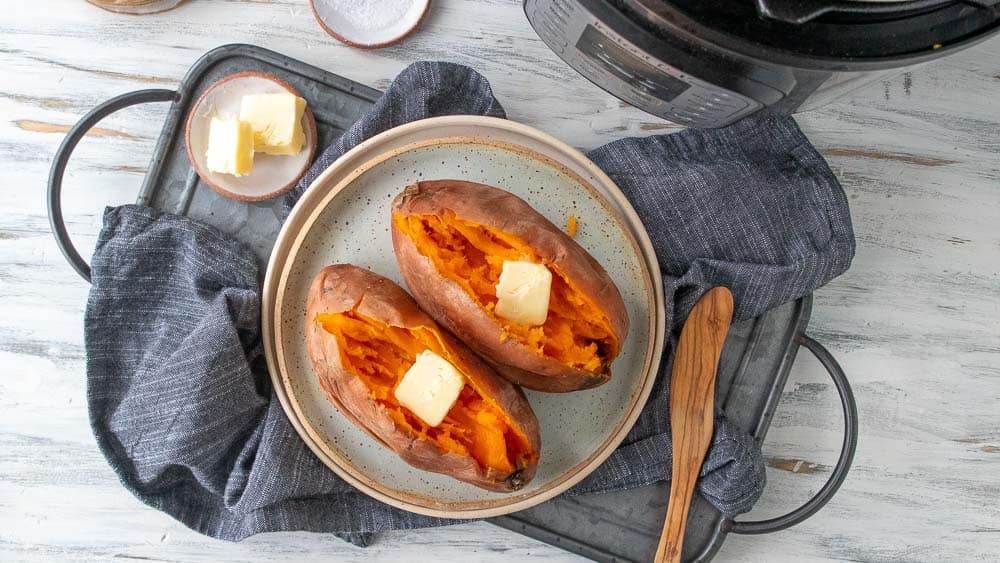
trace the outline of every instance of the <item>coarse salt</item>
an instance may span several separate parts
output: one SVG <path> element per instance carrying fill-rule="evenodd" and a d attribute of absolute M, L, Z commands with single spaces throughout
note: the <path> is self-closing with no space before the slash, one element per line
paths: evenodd
<path fill-rule="evenodd" d="M 413 0 L 332 0 L 331 4 L 334 10 L 341 15 L 353 27 L 361 31 L 376 31 L 388 28 L 402 19 L 413 4 Z"/>

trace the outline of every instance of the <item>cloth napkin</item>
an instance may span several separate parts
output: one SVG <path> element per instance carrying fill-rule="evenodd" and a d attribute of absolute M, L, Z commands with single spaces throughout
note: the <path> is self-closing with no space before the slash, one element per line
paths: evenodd
<path fill-rule="evenodd" d="M 355 490 L 318 461 L 297 435 L 273 394 L 260 343 L 260 274 L 251 250 L 218 230 L 185 218 L 138 205 L 107 208 L 92 263 L 92 286 L 84 318 L 90 421 L 100 448 L 124 484 L 139 499 L 204 534 L 235 541 L 260 532 L 298 530 L 331 532 L 363 545 L 373 532 L 452 523 L 394 509 Z M 726 128 L 616 141 L 588 154 L 629 197 L 648 229 L 664 276 L 668 326 L 675 335 L 695 300 L 710 286 L 725 285 L 734 291 L 737 319 L 751 318 L 783 302 L 808 294 L 848 268 L 855 249 L 847 201 L 830 169 L 790 118 L 767 117 L 745 120 Z M 485 78 L 467 67 L 446 63 L 415 63 L 403 71 L 369 112 L 323 153 L 304 179 L 283 201 L 286 213 L 313 179 L 340 155 L 370 136 L 409 121 L 444 114 L 506 115 Z M 567 494 L 582 494 L 641 486 L 670 477 L 671 452 L 667 400 L 671 354 L 668 349 L 651 399 L 621 447 L 596 471 Z M 749 510 L 762 492 L 766 476 L 758 443 L 720 414 L 699 484 L 700 494 L 729 516 Z"/>

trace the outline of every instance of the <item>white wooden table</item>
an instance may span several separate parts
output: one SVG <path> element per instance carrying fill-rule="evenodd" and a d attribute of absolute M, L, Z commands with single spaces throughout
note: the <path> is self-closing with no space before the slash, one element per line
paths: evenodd
<path fill-rule="evenodd" d="M 191 64 L 208 49 L 229 42 L 255 43 L 382 89 L 408 62 L 440 58 L 470 65 L 486 74 L 512 119 L 532 124 L 585 150 L 623 136 L 667 133 L 675 127 L 624 105 L 575 74 L 539 41 L 523 17 L 519 0 L 437 0 L 419 33 L 395 48 L 368 52 L 343 47 L 320 31 L 304 0 L 192 0 L 171 13 L 146 17 L 114 16 L 78 0 L 6 1 L 0 21 L 0 366 L 0 560 L 111 559 L 272 561 L 313 557 L 346 561 L 408 558 L 464 561 L 577 560 L 568 553 L 484 523 L 387 535 L 365 551 L 327 535 L 300 533 L 265 534 L 234 544 L 202 537 L 134 499 L 119 484 L 95 446 L 86 418 L 82 315 L 88 287 L 64 262 L 48 229 L 43 192 L 51 158 L 66 129 L 92 106 L 114 95 L 141 88 L 175 86 Z M 1000 42 L 994 41 L 870 87 L 850 99 L 798 117 L 801 126 L 829 160 L 850 197 L 859 247 L 852 270 L 816 293 L 810 332 L 834 351 L 851 378 L 859 401 L 862 433 L 853 471 L 834 501 L 805 524 L 767 537 L 729 537 L 718 558 L 722 561 L 829 560 L 885 561 L 990 560 L 1000 556 L 1000 199 Z M 765 445 L 770 483 L 752 517 L 775 516 L 807 498 L 825 481 L 839 448 L 841 425 L 836 393 L 818 363 L 801 354 Z M 166 111 L 163 103 L 125 111 L 102 123 L 76 152 L 66 179 L 64 200 L 69 228 L 86 256 L 91 251 L 104 205 L 132 202 Z"/>

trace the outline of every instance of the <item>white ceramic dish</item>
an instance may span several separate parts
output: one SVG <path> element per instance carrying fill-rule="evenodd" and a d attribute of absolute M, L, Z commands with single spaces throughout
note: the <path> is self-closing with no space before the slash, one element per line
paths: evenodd
<path fill-rule="evenodd" d="M 430 0 L 310 0 L 313 13 L 322 28 L 331 36 L 344 43 L 353 47 L 370 49 L 390 46 L 399 42 L 412 33 L 420 24 L 430 8 Z"/>
<path fill-rule="evenodd" d="M 661 279 L 652 246 L 636 214 L 612 181 L 578 151 L 536 130 L 511 121 L 477 116 L 449 116 L 414 122 L 375 136 L 340 158 L 315 181 L 296 206 L 279 235 L 266 274 L 263 299 L 263 335 L 268 364 L 280 402 L 306 443 L 326 465 L 363 491 L 384 502 L 414 512 L 452 518 L 489 517 L 527 508 L 562 492 L 591 472 L 614 450 L 632 426 L 652 388 L 663 347 L 664 315 Z M 306 292 L 317 270 L 331 263 L 353 263 L 401 282 L 389 235 L 389 207 L 393 197 L 411 182 L 440 178 L 457 178 L 494 185 L 518 194 L 556 224 L 564 224 L 570 214 L 581 220 L 576 240 L 603 264 L 622 292 L 631 322 L 630 334 L 612 368 L 612 380 L 596 389 L 564 394 L 526 392 L 540 423 L 542 438 L 541 457 L 535 479 L 517 493 L 502 494 L 486 491 L 439 474 L 414 469 L 341 416 L 325 396 L 309 364 L 304 338 Z"/>
<path fill-rule="evenodd" d="M 258 72 L 244 72 L 228 76 L 211 85 L 196 102 L 188 116 L 185 133 L 187 152 L 196 172 L 206 184 L 223 196 L 244 201 L 259 201 L 273 198 L 290 190 L 307 170 L 312 161 L 317 145 L 317 129 L 314 115 L 308 104 L 302 118 L 302 124 L 306 139 L 302 150 L 296 155 L 274 155 L 259 153 L 255 154 L 251 173 L 241 177 L 213 172 L 206 165 L 209 124 L 213 116 L 238 116 L 242 97 L 249 94 L 261 94 L 290 92 L 301 97 L 301 93 L 289 84 L 274 76 Z"/>
<path fill-rule="evenodd" d="M 173 9 L 185 0 L 86 0 L 90 3 L 103 9 L 111 12 L 135 15 L 143 15 L 159 13 Z"/>

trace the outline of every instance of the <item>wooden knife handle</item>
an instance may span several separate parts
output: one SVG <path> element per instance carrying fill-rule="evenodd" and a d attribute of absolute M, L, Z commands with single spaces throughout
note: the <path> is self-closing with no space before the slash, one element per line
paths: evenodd
<path fill-rule="evenodd" d="M 655 560 L 660 563 L 680 561 L 685 528 L 694 487 L 713 434 L 715 382 L 719 359 L 733 315 L 733 296 L 727 288 L 715 287 L 704 294 L 695 305 L 682 329 L 675 355 L 670 384 L 670 417 L 673 449 L 672 476 L 668 509 Z"/>

